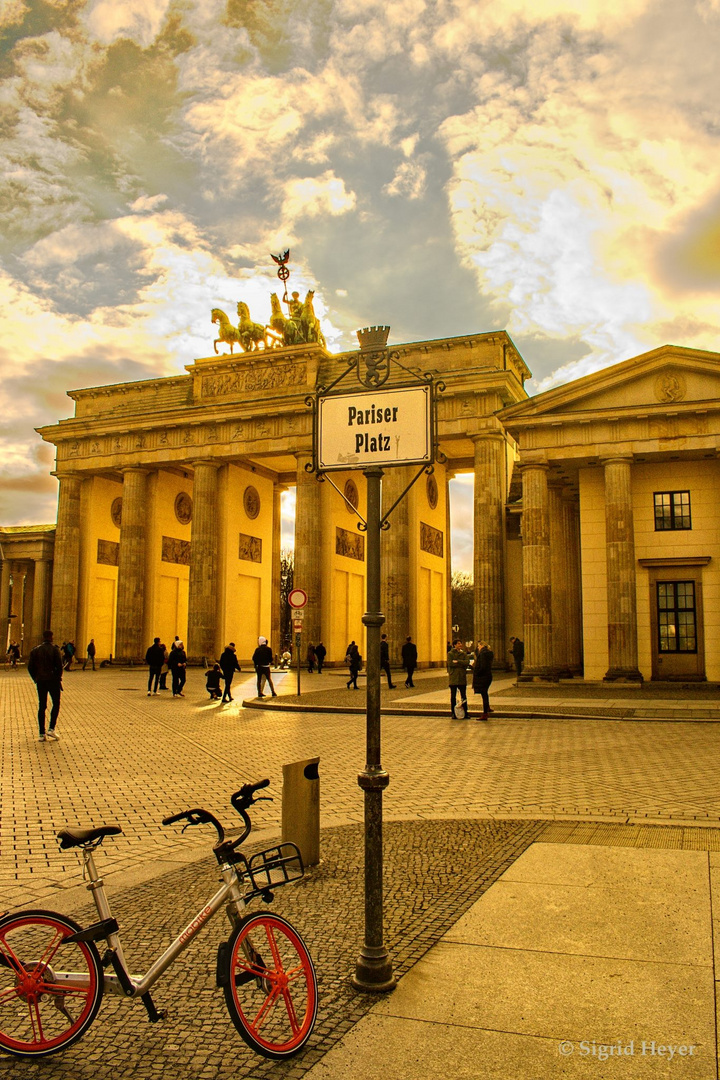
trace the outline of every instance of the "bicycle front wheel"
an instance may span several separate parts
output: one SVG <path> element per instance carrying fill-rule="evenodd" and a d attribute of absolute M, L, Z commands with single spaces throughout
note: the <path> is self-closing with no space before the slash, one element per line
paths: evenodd
<path fill-rule="evenodd" d="M 272 1059 L 284 1059 L 293 1056 L 304 1046 L 312 1033 L 317 1013 L 318 999 L 316 974 L 308 951 L 298 932 L 283 917 L 258 911 L 245 918 L 232 933 L 229 942 L 229 978 L 224 989 L 227 1008 L 235 1026 L 247 1044 L 259 1054 Z"/>
<path fill-rule="evenodd" d="M 67 942 L 67 938 L 82 929 L 73 920 L 57 913 L 43 910 L 28 910 L 0 919 L 0 1050 L 21 1058 L 46 1056 L 68 1047 L 83 1035 L 94 1019 L 101 1003 L 103 991 L 102 965 L 94 942 Z"/>

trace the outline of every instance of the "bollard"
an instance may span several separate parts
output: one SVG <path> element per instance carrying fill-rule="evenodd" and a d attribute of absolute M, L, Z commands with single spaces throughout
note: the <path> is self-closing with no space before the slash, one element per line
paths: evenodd
<path fill-rule="evenodd" d="M 319 778 L 318 771 L 319 757 L 283 765 L 282 817 L 282 841 L 295 843 L 300 850 L 305 867 L 319 863 Z"/>

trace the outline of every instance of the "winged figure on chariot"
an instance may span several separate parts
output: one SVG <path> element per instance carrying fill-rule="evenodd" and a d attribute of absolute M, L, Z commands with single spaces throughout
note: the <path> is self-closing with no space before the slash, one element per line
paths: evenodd
<path fill-rule="evenodd" d="M 234 326 L 224 311 L 218 308 L 212 309 L 212 323 L 219 325 L 219 337 L 213 342 L 216 355 L 220 343 L 229 344 L 231 355 L 236 344 L 245 352 L 302 344 L 318 344 L 325 348 L 326 342 L 318 319 L 313 309 L 314 290 L 308 290 L 304 302 L 300 301 L 299 294 L 296 290 L 288 297 L 286 285 L 290 272 L 286 264 L 289 258 L 289 249 L 279 256 L 271 256 L 278 266 L 278 276 L 285 284 L 285 291 L 281 301 L 287 305 L 287 316 L 283 313 L 281 302 L 276 293 L 271 294 L 271 317 L 269 326 L 253 322 L 247 303 L 241 301 L 237 304 L 238 326 Z"/>

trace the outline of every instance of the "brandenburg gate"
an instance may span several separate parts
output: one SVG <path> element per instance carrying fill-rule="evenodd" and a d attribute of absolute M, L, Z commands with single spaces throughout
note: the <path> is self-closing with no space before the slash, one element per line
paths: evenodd
<path fill-rule="evenodd" d="M 296 487 L 294 584 L 308 592 L 303 641 L 326 643 L 329 663 L 342 663 L 349 640 L 364 646 L 365 540 L 350 506 L 365 511 L 364 477 L 355 469 L 333 477 L 347 501 L 305 469 L 312 458 L 312 414 L 305 401 L 319 385 L 329 386 L 346 368 L 349 354 L 329 354 L 308 293 L 304 303 L 285 292 L 286 318 L 274 293 L 270 326 L 252 323 L 246 304 L 239 303 L 237 328 L 216 308 L 212 321 L 220 327 L 214 354 L 187 365 L 184 375 L 71 391 L 75 416 L 38 430 L 43 439 L 55 445 L 59 498 L 52 581 L 51 619 L 56 641 L 73 640 L 81 651 L 92 636 L 99 656 L 138 661 L 155 635 L 168 645 L 177 633 L 192 659 L 218 656 L 228 641 L 235 641 L 240 660 L 250 658 L 261 633 L 280 647 L 281 493 Z M 450 545 L 448 479 L 460 472 L 475 473 L 474 562 L 476 610 L 483 612 L 482 633 L 501 660 L 506 654 L 506 635 L 522 628 L 520 539 L 506 528 L 506 506 L 516 446 L 494 414 L 527 398 L 523 385 L 530 372 L 505 331 L 392 345 L 405 369 L 431 373 L 446 386 L 436 405 L 439 447 L 447 460 L 417 482 L 397 508 L 382 539 L 382 604 L 395 663 L 407 634 L 417 643 L 421 663 L 443 663 L 450 631 Z M 390 506 L 412 479 L 412 468 L 387 469 L 383 481 L 383 505 Z M 518 572 L 507 574 L 508 559 Z M 376 434 L 368 416 L 367 434 Z"/>

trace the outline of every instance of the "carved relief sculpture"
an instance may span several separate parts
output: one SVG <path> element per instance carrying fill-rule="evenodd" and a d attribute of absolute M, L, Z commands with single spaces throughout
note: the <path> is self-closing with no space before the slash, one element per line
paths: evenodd
<path fill-rule="evenodd" d="M 190 555 L 191 547 L 190 542 L 177 538 L 162 536 L 161 560 L 165 562 L 190 566 Z"/>
<path fill-rule="evenodd" d="M 340 555 L 360 561 L 364 561 L 365 553 L 364 536 L 359 533 L 354 533 L 336 526 L 336 553 Z"/>
<path fill-rule="evenodd" d="M 256 563 L 262 563 L 262 539 L 241 533 L 239 535 L 239 559 Z"/>
<path fill-rule="evenodd" d="M 259 495 L 255 487 L 249 485 L 245 490 L 243 496 L 243 504 L 246 515 L 249 519 L 253 520 L 257 518 L 260 512 L 261 504 Z"/>
<path fill-rule="evenodd" d="M 192 519 L 192 500 L 189 494 L 185 492 L 180 492 L 175 499 L 174 507 L 176 518 L 181 524 L 186 525 L 190 523 Z"/>
<path fill-rule="evenodd" d="M 429 507 L 433 510 L 437 509 L 438 501 L 438 487 L 436 479 L 433 474 L 428 474 L 426 482 L 426 491 Z"/>
<path fill-rule="evenodd" d="M 119 566 L 119 543 L 100 539 L 97 540 L 97 563 L 102 565 Z"/>
<path fill-rule="evenodd" d="M 122 508 L 122 497 L 117 497 L 112 501 L 110 513 L 113 523 L 117 528 L 121 528 Z"/>
<path fill-rule="evenodd" d="M 420 546 L 421 550 L 441 558 L 443 557 L 443 532 L 424 522 L 420 522 Z"/>
<path fill-rule="evenodd" d="M 358 509 L 359 503 L 359 495 L 357 487 L 353 479 L 348 479 L 344 486 L 344 494 L 346 501 L 345 505 L 347 510 L 351 514 Z"/>

